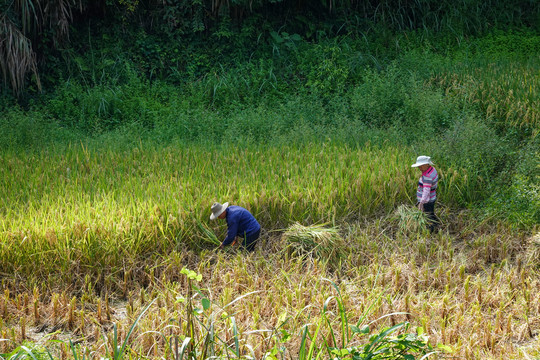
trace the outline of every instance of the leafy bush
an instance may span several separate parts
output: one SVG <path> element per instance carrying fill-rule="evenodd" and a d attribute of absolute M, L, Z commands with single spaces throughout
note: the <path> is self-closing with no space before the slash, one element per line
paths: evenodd
<path fill-rule="evenodd" d="M 499 217 L 505 218 L 518 225 L 524 227 L 531 227 L 540 223 L 540 186 L 538 180 L 532 182 L 530 179 L 520 175 L 516 175 L 510 186 L 502 188 L 489 198 L 486 203 L 487 207 L 486 209 L 487 213 Z"/>
<path fill-rule="evenodd" d="M 310 91 L 317 93 L 320 96 L 338 96 L 344 92 L 348 83 L 350 68 L 347 57 L 347 48 L 336 43 L 332 44 L 327 44 L 323 43 L 310 46 L 302 51 L 297 53 L 297 57 L 299 76 L 304 79 L 306 88 Z"/>
<path fill-rule="evenodd" d="M 425 87 L 419 78 L 394 64 L 384 71 L 380 72 L 372 70 L 367 70 L 364 75 L 362 84 L 355 88 L 351 96 L 351 115 L 356 114 L 367 126 L 385 128 L 395 127 L 401 130 L 403 139 L 407 142 L 420 142 L 430 138 L 439 132 L 449 127 L 458 112 L 455 106 L 444 97 L 440 91 Z"/>
<path fill-rule="evenodd" d="M 531 54 L 536 54 L 540 53 L 540 35 L 530 30 L 524 29 L 520 30 L 514 30 L 506 31 L 496 30 L 490 33 L 485 36 L 474 41 L 474 50 L 480 54 L 495 57 L 504 57 L 509 55 L 513 55 L 519 57 L 527 57 Z"/>
<path fill-rule="evenodd" d="M 23 359 L 44 360 L 48 360 L 52 359 L 50 352 L 46 349 L 41 346 L 26 341 L 8 354 L 0 354 L 0 359 L 10 360 Z M 1 339 L 4 341 L 7 339 Z"/>
<path fill-rule="evenodd" d="M 143 128 L 152 129 L 161 111 L 168 102 L 172 88 L 162 83 L 151 84 L 132 74 L 125 84 L 117 85 L 111 85 L 106 81 L 102 84 L 85 88 L 82 84 L 75 82 L 66 82 L 58 88 L 55 96 L 50 99 L 46 105 L 46 109 L 52 118 L 58 119 L 60 124 L 69 128 L 80 130 L 89 135 L 94 135 L 113 130 L 132 123 L 139 123 Z"/>
<path fill-rule="evenodd" d="M 394 360 L 412 360 L 417 358 L 424 359 L 433 354 L 437 353 L 429 343 L 428 338 L 423 332 L 423 328 L 418 328 L 416 333 L 412 332 L 406 332 L 410 327 L 410 323 L 404 322 L 388 328 L 383 328 L 379 333 L 371 335 L 368 343 L 364 345 L 341 349 L 332 349 L 331 353 L 335 355 L 335 359 L 345 359 L 360 360 L 364 359 L 377 360 L 389 359 Z M 361 328 L 353 327 L 353 333 L 363 335 L 369 333 L 369 328 L 365 327 Z M 448 346 L 439 345 L 440 348 L 450 350 Z M 399 330 L 406 331 L 398 335 L 394 335 Z"/>
<path fill-rule="evenodd" d="M 16 150 L 28 148 L 34 148 L 72 141 L 79 138 L 78 134 L 61 126 L 56 122 L 50 119 L 47 115 L 37 111 L 24 112 L 21 108 L 16 107 L 0 113 L 0 149 L 12 149 Z"/>
<path fill-rule="evenodd" d="M 449 129 L 442 134 L 442 138 L 435 138 L 432 142 L 428 141 L 425 148 L 437 162 L 451 168 L 458 169 L 466 174 L 468 184 L 466 189 L 460 189 L 455 195 L 460 203 L 470 203 L 480 198 L 484 198 L 491 191 L 490 187 L 495 185 L 498 173 L 504 170 L 512 163 L 512 153 L 503 140 L 488 126 L 473 114 L 464 112 Z"/>

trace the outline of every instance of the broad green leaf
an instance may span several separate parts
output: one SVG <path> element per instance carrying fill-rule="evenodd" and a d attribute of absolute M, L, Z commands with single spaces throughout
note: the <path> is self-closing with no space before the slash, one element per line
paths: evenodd
<path fill-rule="evenodd" d="M 211 304 L 209 299 L 205 298 L 204 298 L 200 300 L 202 301 L 201 302 L 204 310 L 208 310 L 210 308 Z"/>
<path fill-rule="evenodd" d="M 447 345 L 446 345 L 439 343 L 438 345 L 437 343 L 437 348 L 438 348 L 449 353 L 452 353 L 453 352 L 453 348 Z"/>

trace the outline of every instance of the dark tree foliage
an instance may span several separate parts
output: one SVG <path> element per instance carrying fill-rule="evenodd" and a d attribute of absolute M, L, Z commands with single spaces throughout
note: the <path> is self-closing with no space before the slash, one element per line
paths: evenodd
<path fill-rule="evenodd" d="M 524 26 L 538 28 L 540 16 L 540 2 L 535 0 L 368 0 L 8 0 L 0 3 L 0 64 L 4 88 L 10 88 L 18 97 L 30 79 L 40 88 L 38 64 L 46 65 L 55 49 L 72 47 L 69 41 L 71 32 L 91 21 L 99 21 L 105 27 L 123 27 L 127 29 L 137 26 L 152 34 L 177 39 L 185 38 L 189 41 L 194 34 L 204 38 L 217 34 L 222 37 L 224 33 L 239 31 L 250 18 L 256 21 L 264 19 L 278 27 L 286 23 L 292 23 L 307 39 L 323 23 L 340 23 L 339 30 L 347 32 L 365 30 L 372 26 L 382 26 L 393 31 L 421 29 L 438 32 L 448 31 L 463 35 L 478 34 L 495 27 Z"/>

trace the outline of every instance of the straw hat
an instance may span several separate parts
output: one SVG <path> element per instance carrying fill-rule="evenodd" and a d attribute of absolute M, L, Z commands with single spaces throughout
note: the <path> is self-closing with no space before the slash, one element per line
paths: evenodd
<path fill-rule="evenodd" d="M 433 165 L 433 164 L 430 157 L 428 156 L 418 156 L 415 164 L 411 165 L 411 167 L 418 167 L 420 166 L 430 164 L 428 165 Z"/>
<path fill-rule="evenodd" d="M 218 217 L 226 210 L 229 205 L 228 201 L 223 204 L 216 202 L 211 206 L 211 210 L 212 214 L 210 215 L 210 219 L 213 220 L 214 220 Z"/>

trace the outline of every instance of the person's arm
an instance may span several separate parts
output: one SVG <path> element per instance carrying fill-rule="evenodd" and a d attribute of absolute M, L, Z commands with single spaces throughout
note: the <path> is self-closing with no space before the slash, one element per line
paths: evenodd
<path fill-rule="evenodd" d="M 221 246 L 222 247 L 226 246 L 230 244 L 235 240 L 238 229 L 238 219 L 232 217 L 229 221 L 228 233 L 227 236 L 223 242 Z"/>
<path fill-rule="evenodd" d="M 431 186 L 431 184 L 427 184 L 424 182 L 422 194 L 422 199 L 421 197 L 420 203 L 424 204 L 429 202 L 430 198 Z"/>
<path fill-rule="evenodd" d="M 423 208 L 424 204 L 429 202 L 432 183 L 432 180 L 425 176 L 422 176 L 421 180 L 422 184 L 422 196 L 418 204 L 418 209 L 422 210 L 423 212 Z"/>

